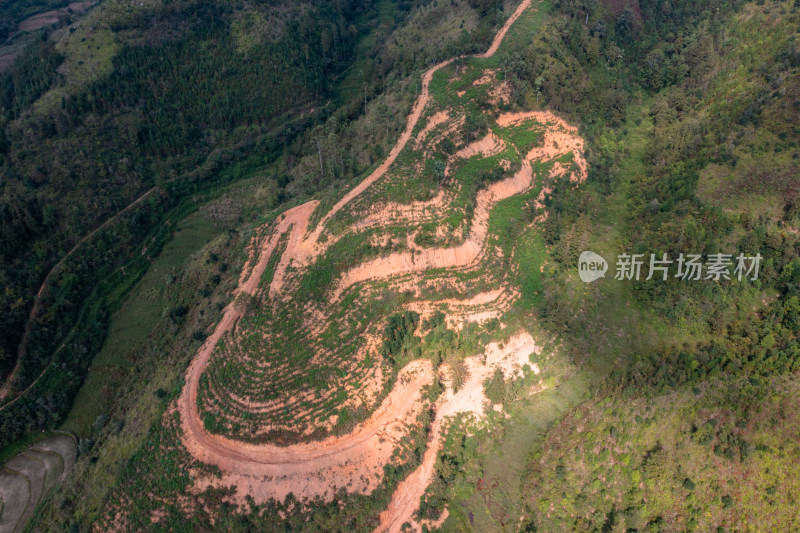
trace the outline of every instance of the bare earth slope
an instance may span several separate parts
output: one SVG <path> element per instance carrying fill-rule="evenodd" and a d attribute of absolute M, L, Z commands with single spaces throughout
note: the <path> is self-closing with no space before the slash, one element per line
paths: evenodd
<path fill-rule="evenodd" d="M 221 340 L 235 333 L 243 312 L 236 298 L 225 310 L 222 320 L 197 353 L 186 373 L 186 383 L 177 404 L 184 446 L 197 460 L 220 467 L 223 479 L 199 478 L 194 487 L 199 490 L 209 485 L 236 486 L 238 495 L 250 495 L 258 502 L 285 498 L 290 492 L 301 501 L 304 497 L 329 499 L 337 489 L 368 494 L 381 482 L 384 465 L 391 463 L 394 450 L 428 402 L 422 389 L 434 381 L 434 373 L 430 360 L 415 360 L 400 371 L 396 384 L 368 419 L 346 435 L 288 446 L 248 443 L 208 432 L 197 403 L 201 379 Z M 390 254 L 353 267 L 337 280 L 328 297 L 335 302 L 350 285 L 405 275 L 418 276 L 429 268 L 472 269 L 486 252 L 490 211 L 499 201 L 532 189 L 534 178 L 533 165 L 571 153 L 577 169 L 573 179 L 578 181 L 587 175 L 582 142 L 575 129 L 546 111 L 500 116 L 496 123 L 502 128 L 529 121 L 547 125 L 539 145 L 520 155 L 521 166 L 514 174 L 479 191 L 466 239 L 459 245 Z M 423 89 L 408 119 L 407 126 L 386 160 L 363 181 L 347 193 L 310 230 L 309 221 L 319 202 L 312 201 L 286 211 L 254 247 L 249 268 L 244 271 L 236 294 L 257 295 L 259 283 L 282 242 L 286 246 L 277 262 L 268 291 L 270 299 L 284 296 L 290 275 L 309 266 L 339 239 L 331 234 L 320 240 L 330 219 L 385 175 L 409 140 L 430 101 L 429 86 L 435 72 L 454 60 L 434 66 L 423 74 Z M 490 343 L 482 356 L 467 358 L 468 378 L 455 394 L 449 387 L 434 406 L 436 417 L 430 429 L 428 447 L 421 465 L 397 487 L 389 507 L 381 514 L 379 531 L 399 531 L 403 523 L 410 521 L 431 478 L 448 417 L 463 412 L 481 414 L 484 408 L 483 382 L 499 367 L 507 377 L 518 373 L 537 349 L 532 335 L 520 330 L 504 344 Z M 504 305 L 509 287 L 499 287 L 453 304 L 465 307 L 480 305 L 487 309 L 477 315 L 490 316 L 492 306 Z M 460 150 L 458 157 L 497 154 L 505 145 L 503 141 L 490 135 Z M 508 29 L 530 5 L 530 0 L 524 0 L 498 33 L 488 51 L 478 57 L 489 58 L 496 52 Z M 417 145 L 438 125 L 446 120 L 446 113 L 435 113 L 417 138 Z M 394 211 L 411 216 L 420 211 L 413 204 Z M 448 381 L 448 369 L 442 368 L 439 376 Z M 368 225 L 383 223 L 380 217 Z"/>

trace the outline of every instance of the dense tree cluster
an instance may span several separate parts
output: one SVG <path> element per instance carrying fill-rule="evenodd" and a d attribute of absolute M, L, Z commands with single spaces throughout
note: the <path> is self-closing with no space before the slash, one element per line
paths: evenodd
<path fill-rule="evenodd" d="M 708 340 L 654 347 L 648 342 L 629 358 L 631 365 L 614 373 L 613 384 L 633 390 L 699 382 L 722 373 L 771 374 L 796 371 L 800 366 L 798 340 L 796 258 L 800 252 L 800 240 L 784 227 L 797 224 L 797 186 L 791 168 L 799 156 L 797 136 L 800 48 L 794 32 L 800 13 L 798 7 L 777 7 L 787 19 L 774 29 L 774 44 L 766 49 L 755 44 L 762 30 L 757 22 L 738 22 L 731 31 L 730 21 L 741 2 L 657 2 L 641 2 L 639 11 L 613 13 L 608 6 L 595 2 L 559 2 L 558 7 L 568 20 L 534 45 L 552 51 L 532 56 L 513 54 L 505 63 L 519 98 L 531 100 L 533 91 L 540 91 L 543 100 L 566 113 L 579 111 L 587 137 L 587 155 L 590 165 L 589 187 L 577 194 L 566 184 L 556 184 L 548 204 L 552 215 L 544 223 L 546 241 L 554 246 L 554 257 L 567 270 L 592 236 L 592 214 L 603 195 L 624 190 L 625 218 L 620 245 L 625 251 L 668 254 L 759 253 L 766 259 L 756 283 L 732 281 L 687 283 L 673 277 L 633 283 L 630 294 L 636 307 L 686 331 L 702 332 Z M 629 107 L 646 98 L 650 123 L 640 154 L 628 152 L 628 126 L 644 129 L 641 118 L 628 122 Z M 563 293 L 551 288 L 544 313 L 553 324 L 569 323 L 571 311 L 559 303 Z M 757 313 L 743 304 L 761 290 L 778 295 L 773 303 Z M 782 216 L 754 211 L 751 199 L 768 196 Z M 636 174 L 622 174 L 623 159 L 642 158 Z M 708 173 L 719 172 L 722 179 L 712 189 Z"/>
<path fill-rule="evenodd" d="M 22 110 L 26 109 L 58 80 L 56 69 L 63 60 L 63 56 L 56 52 L 52 42 L 47 40 L 47 34 L 42 32 L 41 39 L 32 45 L 25 48 L 23 52 L 8 69 L 0 74 L 0 124 L 4 124 L 10 120 L 18 117 Z M 0 137 L 0 154 L 5 154 L 8 147 L 4 137 Z"/>

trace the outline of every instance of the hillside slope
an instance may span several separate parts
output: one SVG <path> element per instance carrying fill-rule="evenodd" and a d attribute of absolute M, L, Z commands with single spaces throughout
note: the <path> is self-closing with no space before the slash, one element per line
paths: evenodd
<path fill-rule="evenodd" d="M 404 25 L 341 73 L 330 99 L 344 98 L 340 110 L 304 129 L 260 175 L 207 201 L 206 220 L 227 220 L 168 283 L 180 296 L 155 324 L 118 389 L 125 392 L 105 418 L 69 417 L 82 438 L 76 473 L 34 520 L 34 528 L 246 530 L 653 531 L 795 528 L 796 426 L 792 421 L 800 363 L 800 248 L 795 169 L 800 147 L 797 128 L 800 8 L 794 2 L 576 1 L 517 3 L 504 13 L 513 16 L 492 40 L 476 20 L 497 22 L 500 13 L 478 1 L 456 6 L 476 15 L 470 22 L 456 15 L 438 28 L 467 29 L 486 39 L 480 50 L 465 37 L 452 37 L 445 57 L 412 39 L 448 7 L 437 2 L 414 9 Z M 763 257 L 758 279 L 675 277 L 614 280 L 617 254 L 739 254 Z M 589 249 L 610 260 L 606 277 L 587 285 L 578 277 L 578 256 Z M 363 116 L 360 89 L 379 93 Z M 371 90 L 361 77 L 366 70 L 379 73 Z M 392 11 L 381 3 L 375 13 L 385 22 Z M 225 218 L 235 202 L 246 207 Z"/>
<path fill-rule="evenodd" d="M 201 2 L 158 2 L 132 7 L 111 0 L 98 6 L 84 19 L 43 34 L 3 75 L 0 161 L 3 183 L 0 217 L 4 237 L 0 254 L 0 277 L 4 285 L 0 347 L 0 372 L 5 376 L 0 395 L 8 405 L 1 420 L 5 445 L 36 427 L 49 426 L 64 415 L 105 335 L 108 293 L 141 275 L 170 234 L 169 220 L 194 205 L 200 195 L 215 194 L 231 183 L 260 174 L 271 181 L 275 203 L 340 183 L 368 168 L 401 126 L 384 114 L 411 104 L 406 80 L 374 66 L 386 55 L 403 53 L 401 45 L 387 52 L 387 42 L 397 31 L 407 38 L 423 27 L 436 28 L 444 52 L 465 39 L 477 44 L 494 20 L 494 3 L 481 19 L 477 10 L 462 2 L 451 14 L 470 24 L 455 33 L 451 20 L 423 3 L 337 4 L 325 3 L 223 6 Z M 367 140 L 363 124 L 381 121 L 383 128 Z M 399 58 L 410 69 L 427 58 Z M 343 87 L 354 82 L 360 87 L 354 95 Z"/>

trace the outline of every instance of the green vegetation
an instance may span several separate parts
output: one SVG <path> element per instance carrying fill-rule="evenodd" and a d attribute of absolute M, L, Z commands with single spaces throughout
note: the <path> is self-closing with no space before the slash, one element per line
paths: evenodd
<path fill-rule="evenodd" d="M 432 130 L 420 150 L 409 143 L 389 173 L 332 220 L 329 229 L 340 238 L 308 267 L 287 266 L 288 299 L 260 295 L 247 301 L 235 335 L 223 337 L 200 382 L 198 402 L 207 431 L 245 441 L 289 444 L 351 431 L 385 396 L 400 367 L 418 356 L 449 366 L 455 392 L 467 379 L 464 359 L 521 327 L 547 340 L 516 379 L 495 371 L 482 385 L 492 408 L 482 420 L 459 417 L 450 424 L 418 517 L 435 521 L 448 508 L 442 530 L 629 531 L 797 530 L 797 412 L 800 359 L 800 217 L 796 170 L 800 154 L 800 4 L 793 2 L 650 0 L 629 5 L 613 1 L 555 0 L 525 11 L 493 58 L 458 60 L 433 76 L 428 115 L 447 110 L 450 120 Z M 30 48 L 0 78 L 0 227 L 5 237 L 0 252 L 1 374 L 12 368 L 35 293 L 49 269 L 78 239 L 152 187 L 152 194 L 102 227 L 55 271 L 29 330 L 15 392 L 32 387 L 0 411 L 0 441 L 6 453 L 39 428 L 62 425 L 80 434 L 78 473 L 37 517 L 34 529 L 109 527 L 121 508 L 131 529 L 151 529 L 151 516 L 167 529 L 372 530 L 397 483 L 420 462 L 433 418 L 425 409 L 373 495 L 337 494 L 331 502 L 272 502 L 235 508 L 228 490 L 194 491 L 192 476 L 221 474 L 191 459 L 180 444 L 174 405 L 187 363 L 229 300 L 253 225 L 270 221 L 286 207 L 317 193 L 322 202 L 313 222 L 385 157 L 417 92 L 417 71 L 439 60 L 483 49 L 501 15 L 496 2 L 305 3 L 283 18 L 271 16 L 270 6 L 221 5 L 191 0 L 142 9 L 100 11 L 115 45 L 109 69 L 82 88 L 69 82 L 70 51 L 45 39 Z M 554 161 L 534 165 L 534 187 L 498 203 L 489 214 L 488 251 L 474 270 L 430 269 L 413 283 L 377 281 L 344 288 L 328 303 L 343 272 L 368 259 L 410 249 L 458 245 L 466 236 L 479 190 L 519 169 L 520 156 L 541 143 L 543 124 L 497 127 L 497 112 L 553 109 L 581 128 L 590 175 L 582 184 L 548 177 Z M 760 253 L 764 258 L 758 281 L 614 281 L 614 261 L 606 278 L 586 285 L 577 278 L 576 257 L 587 248 L 611 259 L 619 253 Z M 444 313 L 400 310 L 418 300 L 469 297 L 507 284 L 515 291 L 501 318 L 449 328 Z M 449 204 L 409 222 L 345 233 L 358 216 L 386 203 L 430 199 L 442 190 Z M 509 145 L 503 153 L 448 163 L 450 156 L 490 131 Z M 496 104 L 476 79 L 488 76 L 508 83 L 512 101 Z M 271 283 L 278 261 L 271 260 L 259 286 Z M 437 381 L 427 394 L 434 399 L 443 386 Z M 557 160 L 570 168 L 578 153 Z"/>
<path fill-rule="evenodd" d="M 640 89 L 654 93 L 647 106 L 630 105 L 622 128 L 599 130 L 588 121 L 589 143 L 590 181 L 578 192 L 556 187 L 547 205 L 554 211 L 544 224 L 547 243 L 553 246 L 557 265 L 547 272 L 550 286 L 545 312 L 548 320 L 577 347 L 576 354 L 593 348 L 570 331 L 611 331 L 603 323 L 610 317 L 626 314 L 628 339 L 614 339 L 604 353 L 608 360 L 626 352 L 631 355 L 614 375 L 617 386 L 673 386 L 679 383 L 696 383 L 721 372 L 782 373 L 795 369 L 797 324 L 792 295 L 794 268 L 791 263 L 798 253 L 798 238 L 781 229 L 790 219 L 776 221 L 756 212 L 725 211 L 699 194 L 699 176 L 717 168 L 729 157 L 723 132 L 735 138 L 752 125 L 749 119 L 731 123 L 731 113 L 715 109 L 718 89 L 741 77 L 739 88 L 757 100 L 763 89 L 762 74 L 726 67 L 741 62 L 740 55 L 749 46 L 706 46 L 700 55 L 696 48 L 721 22 L 719 13 L 694 13 L 689 5 L 676 11 L 684 17 L 699 16 L 711 26 L 687 26 L 682 30 L 693 39 L 660 66 L 665 71 L 675 68 L 684 74 L 663 73 L 670 81 L 665 89 L 632 72 L 627 74 L 642 87 L 630 90 L 629 99 L 642 98 Z M 623 251 L 646 253 L 730 253 L 763 254 L 766 263 L 757 282 L 688 283 L 675 279 L 623 284 L 604 279 L 588 288 L 591 298 L 577 296 L 585 290 L 572 271 L 579 250 L 597 241 L 609 255 Z M 778 144 L 760 152 L 749 146 L 747 153 L 766 161 L 785 151 L 793 152 L 796 139 L 774 135 Z M 774 50 L 764 51 L 763 67 L 791 83 L 788 74 L 796 69 L 789 60 L 775 60 Z M 650 40 L 621 41 L 626 53 L 648 62 L 648 47 L 665 47 Z M 726 11 L 740 38 L 755 39 L 757 32 L 748 19 Z M 795 7 L 772 5 L 756 9 L 762 12 L 785 11 L 782 23 L 795 28 L 799 17 Z M 791 115 L 770 115 L 772 120 L 759 125 L 760 132 L 781 131 L 792 120 Z M 777 89 L 771 93 L 773 107 L 789 104 Z M 712 77 L 714 65 L 725 66 L 731 75 Z M 582 68 L 594 75 L 591 61 L 585 60 Z M 697 94 L 695 87 L 707 82 L 707 92 Z M 584 45 L 592 38 L 590 30 L 583 29 Z M 785 37 L 778 49 L 790 47 L 791 38 Z M 577 52 L 578 43 L 562 43 Z M 583 24 L 573 21 L 576 33 Z M 776 35 L 785 35 L 779 24 Z M 761 298 L 770 304 L 762 309 Z M 614 202 L 602 200 L 610 194 Z"/>
<path fill-rule="evenodd" d="M 576 190 L 557 184 L 547 201 L 544 239 L 553 260 L 542 272 L 544 301 L 539 315 L 548 328 L 562 337 L 575 362 L 594 371 L 600 388 L 618 410 L 633 398 L 648 409 L 670 405 L 676 389 L 692 411 L 712 402 L 686 389 L 743 391 L 728 395 L 723 408 L 745 413 L 761 400 L 744 390 L 763 390 L 782 381 L 772 376 L 793 372 L 797 364 L 793 260 L 800 250 L 796 236 L 783 228 L 793 223 L 793 192 L 759 202 L 760 183 L 771 183 L 770 190 L 786 191 L 779 162 L 796 150 L 792 113 L 763 113 L 762 108 L 791 110 L 795 67 L 791 58 L 799 12 L 790 2 L 748 7 L 749 17 L 722 7 L 716 11 L 694 4 L 674 4 L 665 28 L 650 27 L 664 15 L 641 8 L 645 26 L 626 28 L 624 12 L 609 14 L 607 6 L 564 2 L 556 6 L 563 14 L 554 21 L 554 33 L 567 26 L 570 40 L 540 35 L 533 47 L 553 47 L 558 53 L 508 59 L 509 70 L 523 62 L 528 73 L 513 81 L 520 98 L 530 103 L 540 89 L 545 104 L 582 118 L 590 168 L 590 180 Z M 758 485 L 751 481 L 730 487 L 731 495 L 716 491 L 737 481 L 724 470 L 684 473 L 676 469 L 687 452 L 686 445 L 664 446 L 659 452 L 670 469 L 660 491 L 628 492 L 632 479 L 648 477 L 634 465 L 630 447 L 638 446 L 644 429 L 626 432 L 637 413 L 602 410 L 586 425 L 571 414 L 568 428 L 549 437 L 547 447 L 559 450 L 533 457 L 525 491 L 548 494 L 526 503 L 537 530 L 625 528 L 709 530 L 721 525 L 735 529 L 754 523 L 720 510 L 733 506 L 731 493 Z M 588 286 L 576 279 L 575 260 L 587 248 L 612 258 L 618 253 L 731 253 L 762 254 L 767 262 L 757 282 L 616 282 L 605 278 Z M 691 464 L 713 464 L 712 456 L 743 462 L 754 453 L 736 430 L 711 437 L 718 443 L 706 456 L 691 451 Z M 792 527 L 791 511 L 777 502 L 751 498 L 750 512 L 767 517 L 769 504 L 778 509 L 774 528 Z M 742 183 L 731 160 L 733 154 L 759 160 L 764 171 L 757 175 L 742 168 L 753 184 Z M 652 433 L 686 425 L 691 416 L 677 410 L 668 418 L 651 418 Z M 760 47 L 765 19 L 775 22 L 776 47 Z M 602 446 L 575 427 L 603 426 L 606 454 Z M 589 86 L 548 79 L 554 72 L 588 77 Z M 760 478 L 783 477 L 763 463 L 750 462 Z M 536 71 L 543 57 L 556 58 L 567 68 Z M 712 192 L 706 182 L 740 192 L 723 196 Z M 723 38 L 713 38 L 726 23 L 732 31 Z M 739 100 L 740 110 L 720 107 Z M 625 84 L 610 84 L 609 71 Z M 576 445 L 585 452 L 580 458 L 572 454 Z M 596 116 L 605 107 L 608 120 Z M 604 103 L 591 100 L 605 93 Z M 687 509 L 687 515 L 666 510 Z M 584 87 L 586 94 L 569 96 Z M 754 139 L 771 139 L 756 146 Z M 738 66 L 751 60 L 752 68 Z"/>
<path fill-rule="evenodd" d="M 0 43 L 4 42 L 8 37 L 16 31 L 18 23 L 27 18 L 34 15 L 55 9 L 67 7 L 70 2 L 69 0 L 9 0 L 0 7 Z"/>
<path fill-rule="evenodd" d="M 285 531 L 284 527 L 301 528 L 310 521 L 323 529 L 336 530 L 344 522 L 355 531 L 370 531 L 375 527 L 377 514 L 387 503 L 394 486 L 418 464 L 424 449 L 425 428 L 431 415 L 425 410 L 414 426 L 412 434 L 397 453 L 395 464 L 386 465 L 384 483 L 369 496 L 347 494 L 343 489 L 331 502 L 313 501 L 300 508 L 296 499 L 290 497 L 285 503 L 272 501 L 258 506 L 249 498 L 241 514 L 234 514 L 227 497 L 231 495 L 231 490 L 209 488 L 192 497 L 201 503 L 192 513 L 191 527 L 207 530 L 222 528 L 233 530 Z M 142 444 L 119 472 L 120 478 L 130 480 L 117 488 L 113 497 L 127 496 L 136 512 L 128 517 L 130 527 L 137 529 L 154 527 L 150 519 L 151 513 L 159 512 L 158 527 L 186 527 L 187 520 L 180 505 L 174 499 L 175 494 L 185 494 L 193 481 L 191 475 L 220 476 L 219 470 L 195 461 L 180 445 L 177 414 L 163 421 L 159 420 L 150 428 Z M 160 402 L 163 408 L 179 394 L 182 383 L 175 383 Z M 115 517 L 110 515 L 84 517 L 100 523 L 111 525 Z M 55 495 L 56 504 L 72 505 L 68 493 Z M 40 515 L 34 526 L 50 525 L 53 516 Z"/>
<path fill-rule="evenodd" d="M 451 426 L 436 466 L 436 477 L 427 492 L 419 513 L 421 517 L 436 519 L 445 504 L 451 514 L 441 529 L 445 531 L 457 531 L 469 528 L 484 530 L 498 530 L 510 524 L 517 524 L 525 514 L 529 458 L 545 449 L 547 437 L 552 427 L 575 406 L 586 400 L 589 394 L 586 376 L 576 375 L 557 387 L 547 388 L 529 397 L 526 393 L 540 378 L 529 373 L 525 378 L 506 384 L 506 395 L 519 395 L 520 400 L 503 405 L 509 409 L 512 417 L 508 419 L 496 413 L 490 415 L 485 422 L 477 422 L 462 419 Z M 559 356 L 549 356 L 548 363 L 555 362 Z"/>
<path fill-rule="evenodd" d="M 669 14 L 644 4 L 639 12 L 616 11 L 607 3 L 561 2 L 528 47 L 519 47 L 498 61 L 519 107 L 549 106 L 581 120 L 590 164 L 590 180 L 576 189 L 557 181 L 547 199 L 542 231 L 521 230 L 537 213 L 526 197 L 508 199 L 491 214 L 499 245 L 515 246 L 525 301 L 549 330 L 558 334 L 575 363 L 590 371 L 589 380 L 607 398 L 597 410 L 595 401 L 559 401 L 558 414 L 581 406 L 546 430 L 522 453 L 520 473 L 487 479 L 494 452 L 450 440 L 437 471 L 440 476 L 421 514 L 434 519 L 446 501 L 451 515 L 443 530 L 502 528 L 524 516 L 527 530 L 647 530 L 743 528 L 757 515 L 777 529 L 796 527 L 793 509 L 779 481 L 789 475 L 791 454 L 759 443 L 761 439 L 787 444 L 792 430 L 782 431 L 772 409 L 796 398 L 793 378 L 779 378 L 797 369 L 796 258 L 800 249 L 794 230 L 797 225 L 793 186 L 786 169 L 797 147 L 794 118 L 798 8 L 790 2 L 748 6 L 748 16 L 737 14 L 739 5 L 672 3 Z M 576 257 L 587 248 L 611 258 L 621 252 L 713 253 L 720 251 L 760 253 L 767 259 L 758 283 L 615 282 L 606 278 L 588 286 L 576 279 Z M 493 376 L 485 385 L 494 402 L 508 397 L 508 384 Z M 445 103 L 453 97 L 445 83 L 453 74 L 437 76 L 432 87 Z M 724 425 L 691 420 L 716 405 Z M 500 450 L 510 446 L 510 435 L 483 436 Z M 736 494 L 746 493 L 748 518 L 736 511 Z M 731 462 L 749 473 L 743 481 L 730 474 Z M 776 30 L 767 47 L 763 27 L 769 22 Z M 512 425 L 521 422 L 531 407 L 512 414 Z M 654 454 L 649 471 L 646 467 L 648 450 Z M 572 376 L 556 390 L 574 383 Z M 777 389 L 768 402 L 766 390 Z M 731 31 L 718 37 L 725 24 Z"/>
<path fill-rule="evenodd" d="M 198 284 L 198 292 L 208 294 L 219 282 L 220 275 L 228 270 L 227 263 L 219 260 L 218 252 L 208 252 L 206 261 L 189 260 L 220 233 L 209 220 L 196 213 L 179 223 L 174 235 L 150 266 L 146 273 L 127 297 L 120 300 L 121 308 L 110 317 L 108 334 L 102 348 L 94 358 L 91 368 L 70 412 L 63 424 L 64 428 L 79 435 L 91 434 L 92 424 L 100 417 L 114 409 L 114 399 L 120 388 L 146 359 L 149 348 L 148 338 L 159 325 L 166 326 L 164 333 L 169 334 L 185 325 L 189 308 L 194 303 L 186 298 L 187 284 Z M 217 313 L 224 300 L 206 303 L 211 316 Z M 184 275 L 181 267 L 186 264 L 190 267 Z M 165 315 L 170 319 L 164 322 Z"/>
<path fill-rule="evenodd" d="M 374 256 L 378 251 L 368 244 L 369 232 L 364 232 L 357 234 L 349 234 L 328 249 L 321 259 L 304 273 L 300 281 L 300 297 L 313 299 L 320 302 L 324 301 L 327 293 L 337 277 L 351 268 L 355 266 L 368 257 Z"/>
<path fill-rule="evenodd" d="M 588 403 L 568 415 L 551 431 L 542 450 L 532 455 L 530 478 L 524 492 L 535 496 L 528 501 L 532 514 L 531 523 L 541 530 L 591 530 L 605 527 L 655 531 L 674 528 L 699 531 L 738 530 L 756 523 L 777 531 L 797 528 L 797 516 L 791 502 L 797 489 L 795 422 L 789 414 L 798 400 L 796 383 L 792 380 L 776 379 L 753 384 L 742 380 L 728 384 L 714 380 L 701 388 L 649 399 L 610 398 Z"/>
<path fill-rule="evenodd" d="M 0 154 L 0 169 L 4 182 L 0 204 L 3 238 L 2 258 L 4 286 L 2 355 L 0 369 L 4 375 L 13 365 L 31 301 L 48 269 L 80 238 L 155 185 L 190 182 L 198 167 L 231 162 L 244 147 L 258 147 L 267 163 L 309 123 L 308 118 L 292 124 L 281 112 L 306 107 L 329 91 L 332 77 L 347 65 L 349 45 L 358 37 L 357 28 L 337 39 L 335 48 L 323 50 L 321 35 L 331 23 L 345 25 L 344 20 L 357 18 L 361 11 L 355 3 L 330 12 L 325 4 L 298 22 L 295 32 L 285 32 L 283 38 L 241 54 L 229 39 L 232 10 L 213 3 L 173 2 L 154 11 L 144 8 L 109 17 L 113 5 L 90 14 L 113 32 L 121 46 L 111 62 L 111 72 L 83 87 L 68 89 L 55 109 L 37 108 L 16 121 L 22 110 L 34 108 L 33 101 L 55 82 L 54 70 L 61 59 L 48 41 L 30 46 L 32 50 L 21 55 L 2 80 L 4 109 L 0 121 L 3 132 Z M 146 34 L 168 26 L 181 28 L 172 38 Z M 170 190 L 172 203 L 198 186 Z M 316 36 L 314 48 L 295 46 L 296 40 Z M 274 86 L 264 82 L 262 68 L 271 68 Z M 139 30 L 147 44 L 131 39 L 133 29 Z M 153 223 L 162 220 L 161 213 L 153 213 Z M 78 303 L 86 295 L 75 293 Z"/>
<path fill-rule="evenodd" d="M 7 70 L 0 73 L 0 125 L 18 117 L 22 111 L 28 108 L 57 81 L 58 77 L 56 70 L 65 58 L 56 51 L 52 43 L 46 40 L 47 35 L 43 35 L 42 40 L 26 47 L 21 54 Z M 0 138 L 0 153 L 5 154 L 9 147 L 4 128 Z M 13 240 L 3 241 L 4 247 L 13 245 Z"/>
<path fill-rule="evenodd" d="M 410 311 L 389 316 L 383 335 L 384 339 L 379 352 L 394 368 L 400 369 L 408 362 L 420 356 L 419 338 L 414 335 L 419 323 L 420 317 L 418 313 Z"/>
<path fill-rule="evenodd" d="M 55 425 L 68 410 L 89 363 L 103 342 L 109 311 L 105 293 L 125 294 L 114 285 L 129 288 L 147 269 L 146 257 L 132 259 L 148 239 L 156 238 L 146 247 L 153 257 L 170 236 L 163 223 L 176 223 L 184 199 L 259 173 L 271 176 L 269 197 L 284 202 L 302 190 L 304 195 L 364 170 L 363 154 L 392 141 L 399 127 L 387 128 L 367 146 L 355 145 L 368 127 L 344 125 L 352 121 L 373 121 L 390 114 L 387 105 L 403 105 L 408 96 L 401 90 L 387 91 L 401 81 L 384 79 L 382 69 L 369 68 L 364 80 L 370 87 L 367 108 L 360 93 L 321 106 L 338 90 L 339 76 L 355 59 L 353 43 L 361 43 L 358 53 L 374 57 L 413 12 L 411 2 L 383 3 L 378 11 L 364 4 L 292 6 L 290 22 L 272 16 L 267 6 L 229 7 L 203 2 L 173 2 L 152 7 L 121 8 L 112 0 L 95 9 L 75 31 L 41 34 L 0 77 L 0 174 L 3 178 L 0 205 L 2 302 L 0 348 L 0 374 L 7 375 L 19 357 L 20 368 L 13 378 L 12 396 L 27 391 L 2 418 L 4 445 L 35 428 Z M 34 298 L 49 269 L 77 242 L 78 247 L 48 280 L 32 320 L 27 320 Z M 64 360 L 72 368 L 51 378 L 41 372 Z M 436 14 L 413 10 L 414 24 L 426 24 Z M 307 171 L 305 160 L 323 161 L 322 174 Z M 380 31 L 371 31 L 373 16 L 381 19 Z M 125 210 L 132 200 L 145 194 L 142 202 Z M 470 6 L 463 6 L 462 14 L 474 13 Z M 439 35 L 448 43 L 452 32 Z M 99 227 L 85 242 L 80 239 Z M 263 33 L 270 25 L 278 31 Z"/>

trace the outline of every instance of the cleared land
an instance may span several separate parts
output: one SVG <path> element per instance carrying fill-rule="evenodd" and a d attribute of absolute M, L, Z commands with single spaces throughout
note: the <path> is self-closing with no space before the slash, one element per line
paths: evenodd
<path fill-rule="evenodd" d="M 439 63 L 423 74 L 423 87 L 401 136 L 385 161 L 313 223 L 317 200 L 292 208 L 259 232 L 232 303 L 187 370 L 186 384 L 177 403 L 183 444 L 197 460 L 219 467 L 222 476 L 201 476 L 195 483 L 196 491 L 212 486 L 236 486 L 238 499 L 250 495 L 257 503 L 286 497 L 331 499 L 338 488 L 367 495 L 382 481 L 384 466 L 398 460 L 396 453 L 431 400 L 424 390 L 438 380 L 445 388 L 431 406 L 435 415 L 422 464 L 397 488 L 387 509 L 381 514 L 379 530 L 397 531 L 411 519 L 430 480 L 449 418 L 459 413 L 483 414 L 485 406 L 484 382 L 499 369 L 505 379 L 540 370 L 529 358 L 540 350 L 528 330 L 503 325 L 497 339 L 473 348 L 471 356 L 454 363 L 412 358 L 396 371 L 376 360 L 386 316 L 396 311 L 417 312 L 424 322 L 441 315 L 443 332 L 500 319 L 519 298 L 513 274 L 500 268 L 510 253 L 491 216 L 495 207 L 515 196 L 535 206 L 552 180 L 569 179 L 578 184 L 586 175 L 582 141 L 575 128 L 548 112 L 502 113 L 503 83 L 481 61 L 493 57 L 508 29 L 531 4 L 527 0 L 517 8 L 484 55 Z M 402 192 L 417 185 L 430 191 L 427 198 L 409 202 Z M 490 105 L 476 106 L 475 96 L 488 94 Z"/>

